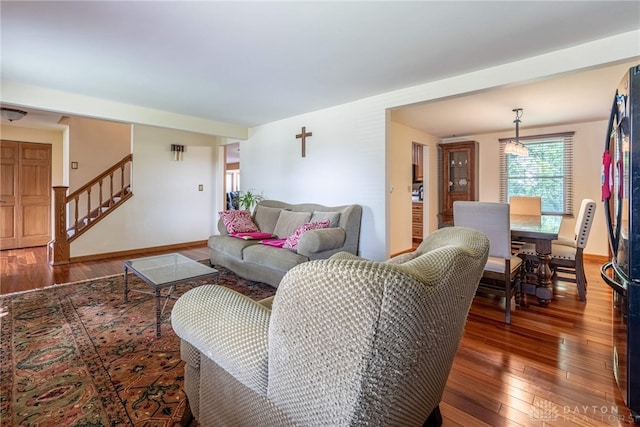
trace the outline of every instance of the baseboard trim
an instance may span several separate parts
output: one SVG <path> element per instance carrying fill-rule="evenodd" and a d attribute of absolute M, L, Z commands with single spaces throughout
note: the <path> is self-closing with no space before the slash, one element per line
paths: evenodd
<path fill-rule="evenodd" d="M 200 241 L 197 241 L 181 243 L 177 244 L 167 245 L 130 250 L 98 254 L 75 257 L 71 257 L 69 263 L 79 262 L 83 262 L 101 260 L 111 258 L 115 258 L 130 257 L 138 255 L 147 254 L 151 252 L 156 252 L 188 249 L 192 247 L 200 247 L 207 244 L 207 240 Z"/>
<path fill-rule="evenodd" d="M 391 254 L 390 257 L 391 258 L 395 257 L 399 255 L 415 251 L 415 248 L 408 248 L 410 249 L 406 249 L 406 250 Z"/>

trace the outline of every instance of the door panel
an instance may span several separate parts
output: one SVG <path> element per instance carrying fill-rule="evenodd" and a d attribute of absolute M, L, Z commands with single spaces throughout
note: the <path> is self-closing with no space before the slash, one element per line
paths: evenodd
<path fill-rule="evenodd" d="M 19 215 L 21 222 L 21 231 L 18 235 L 19 246 L 24 247 L 46 245 L 51 239 L 51 144 L 21 143 L 20 156 L 20 186 L 20 210 Z"/>
<path fill-rule="evenodd" d="M 43 144 L 9 141 L 1 141 L 2 162 L 0 174 L 2 178 L 1 194 L 2 219 L 0 219 L 0 248 L 5 249 L 45 245 L 51 240 L 51 145 Z"/>
<path fill-rule="evenodd" d="M 35 205 L 22 205 L 22 226 L 21 239 L 30 239 L 37 238 L 43 235 L 49 236 L 48 234 L 50 229 L 49 225 L 50 221 L 43 221 L 42 219 L 49 216 L 50 211 L 48 207 Z"/>
<path fill-rule="evenodd" d="M 19 143 L 11 141 L 0 141 L 0 249 L 9 249 L 18 247 L 17 228 L 18 216 L 18 212 L 16 208 L 18 188 L 18 183 Z"/>
<path fill-rule="evenodd" d="M 12 244 L 15 245 L 17 241 L 16 232 L 16 225 L 15 220 L 16 216 L 15 207 L 13 206 L 0 206 L 0 239 L 3 243 L 0 249 L 9 249 L 4 247 L 4 243 L 6 240 L 8 247 Z"/>

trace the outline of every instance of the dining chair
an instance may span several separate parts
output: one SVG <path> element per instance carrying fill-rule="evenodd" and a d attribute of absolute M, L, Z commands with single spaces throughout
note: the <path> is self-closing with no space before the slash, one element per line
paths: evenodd
<path fill-rule="evenodd" d="M 520 304 L 521 287 L 521 267 L 523 260 L 511 252 L 510 209 L 509 204 L 503 203 L 468 201 L 456 201 L 453 205 L 454 225 L 472 228 L 480 231 L 486 235 L 490 241 L 489 256 L 477 291 L 505 297 L 505 324 L 511 324 L 511 300 L 515 295 L 516 305 Z"/>
<path fill-rule="evenodd" d="M 557 273 L 563 273 L 570 274 L 572 277 L 564 277 L 561 279 L 576 283 L 580 301 L 586 301 L 586 294 L 587 282 L 584 267 L 583 256 L 583 252 L 586 245 L 592 224 L 596 208 L 596 204 L 594 200 L 590 199 L 584 199 L 581 203 L 579 213 L 574 230 L 574 239 L 560 238 L 552 242 L 552 247 L 550 265 L 554 275 L 557 277 Z M 528 243 L 520 248 L 519 256 L 529 262 L 537 262 L 537 256 L 534 244 Z"/>
<path fill-rule="evenodd" d="M 541 206 L 541 197 L 533 196 L 511 196 L 509 200 L 510 210 L 510 215 L 541 215 L 542 211 Z M 511 244 L 512 252 L 513 254 L 517 254 L 521 248 L 526 242 L 518 240 L 512 240 Z"/>

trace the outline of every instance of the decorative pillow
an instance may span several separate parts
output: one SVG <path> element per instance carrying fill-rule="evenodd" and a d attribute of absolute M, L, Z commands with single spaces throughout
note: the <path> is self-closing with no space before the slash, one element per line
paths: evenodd
<path fill-rule="evenodd" d="M 272 239 L 268 240 L 263 240 L 260 242 L 261 244 L 279 248 L 282 248 L 286 240 L 287 239 Z"/>
<path fill-rule="evenodd" d="M 325 220 L 329 220 L 329 227 L 337 227 L 339 220 L 340 216 L 340 212 L 314 211 L 312 216 L 309 222 L 320 222 Z"/>
<path fill-rule="evenodd" d="M 289 236 L 298 228 L 309 221 L 311 216 L 311 212 L 289 211 L 283 210 L 280 214 L 273 232 L 275 234 L 280 238 L 285 238 Z"/>
<path fill-rule="evenodd" d="M 245 210 L 229 210 L 227 211 L 219 211 L 219 215 L 223 222 L 228 233 L 247 233 L 258 232 L 260 231 L 253 221 L 250 212 Z"/>
<path fill-rule="evenodd" d="M 292 234 L 287 238 L 282 248 L 296 249 L 301 235 L 310 230 L 316 229 L 329 228 L 329 220 L 325 220 L 320 222 L 316 222 L 306 223 L 301 226 Z"/>
<path fill-rule="evenodd" d="M 265 206 L 258 204 L 255 209 L 254 214 L 254 222 L 262 232 L 273 233 L 281 212 L 284 209 L 280 208 L 276 208 Z"/>
<path fill-rule="evenodd" d="M 270 239 L 274 237 L 275 236 L 270 233 L 254 232 L 242 232 L 238 233 L 230 233 L 230 236 L 246 240 L 255 240 Z"/>

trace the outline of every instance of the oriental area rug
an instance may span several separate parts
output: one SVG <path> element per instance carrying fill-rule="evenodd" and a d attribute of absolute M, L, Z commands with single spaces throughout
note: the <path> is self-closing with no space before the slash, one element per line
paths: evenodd
<path fill-rule="evenodd" d="M 41 290 L 0 297 L 0 426 L 169 426 L 178 425 L 185 409 L 186 397 L 183 390 L 184 363 L 180 357 L 180 341 L 173 331 L 168 314 L 174 302 L 169 300 L 162 323 L 162 336 L 155 338 L 155 305 L 152 295 L 131 292 L 127 303 L 123 303 L 123 275 L 84 282 L 55 286 Z M 219 284 L 234 289 L 257 301 L 275 294 L 275 289 L 265 284 L 243 280 L 221 267 L 215 267 L 220 271 Z M 133 289 L 150 290 L 149 286 L 130 273 L 129 282 Z M 195 286 L 204 285 L 207 281 L 196 281 L 178 287 L 173 295 L 180 295 Z"/>

